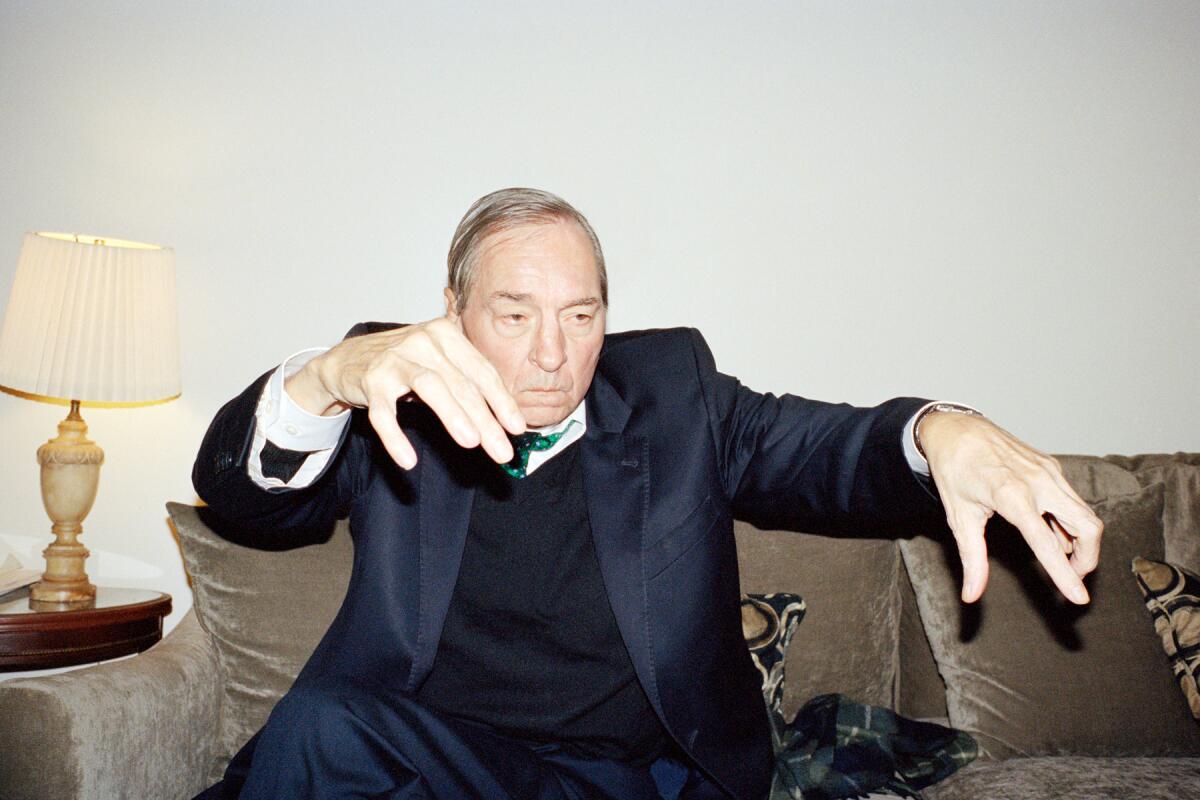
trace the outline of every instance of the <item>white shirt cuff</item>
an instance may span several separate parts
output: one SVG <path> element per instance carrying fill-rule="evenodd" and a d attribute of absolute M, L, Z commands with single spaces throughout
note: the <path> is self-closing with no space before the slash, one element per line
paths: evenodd
<path fill-rule="evenodd" d="M 350 418 L 350 410 L 329 417 L 311 414 L 293 401 L 284 388 L 284 380 L 299 371 L 309 361 L 328 348 L 312 348 L 293 354 L 276 369 L 265 386 L 256 409 L 256 424 L 247 466 L 248 474 L 257 485 L 266 489 L 290 489 L 303 488 L 311 484 L 327 465 Z M 280 448 L 310 454 L 289 481 L 263 475 L 261 455 L 267 441 Z"/>

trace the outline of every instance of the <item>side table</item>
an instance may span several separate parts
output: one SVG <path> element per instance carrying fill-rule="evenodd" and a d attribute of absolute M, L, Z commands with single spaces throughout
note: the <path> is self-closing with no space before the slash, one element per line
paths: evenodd
<path fill-rule="evenodd" d="M 163 618 L 171 611 L 171 595 L 151 590 L 98 587 L 95 606 L 68 610 L 40 611 L 31 609 L 27 589 L 11 593 L 0 598 L 0 672 L 60 667 L 96 662 L 146 650 L 161 639 Z"/>

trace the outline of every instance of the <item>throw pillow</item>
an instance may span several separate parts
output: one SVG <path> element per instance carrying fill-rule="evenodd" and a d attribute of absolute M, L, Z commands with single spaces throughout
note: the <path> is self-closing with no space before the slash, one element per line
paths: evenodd
<path fill-rule="evenodd" d="M 1162 644 L 1194 718 L 1200 720 L 1200 605 L 1200 576 L 1173 564 L 1138 557 L 1133 559 L 1132 567 L 1147 607 L 1152 616 L 1155 631 L 1161 638 Z"/>
<path fill-rule="evenodd" d="M 784 687 L 786 652 L 795 629 L 803 617 L 806 609 L 804 602 L 798 595 L 786 593 L 774 593 L 763 595 L 751 594 L 742 596 L 741 607 L 742 629 L 751 657 L 760 675 L 764 700 L 769 710 L 777 714 L 781 713 Z"/>
<path fill-rule="evenodd" d="M 960 602 L 961 567 L 952 542 L 922 538 L 900 542 L 916 593 L 925 630 L 946 685 L 950 725 L 971 732 L 989 757 L 1069 755 L 1098 756 L 1192 756 L 1200 754 L 1200 729 L 1177 698 L 1179 691 L 1163 659 L 1160 644 L 1145 620 L 1144 603 L 1127 576 L 1132 557 L 1143 553 L 1162 559 L 1163 485 L 1156 484 L 1136 492 L 1107 499 L 1094 508 L 1106 525 L 1099 567 L 1087 580 L 1092 602 L 1080 608 L 1062 599 L 1017 531 L 1000 520 L 988 526 L 990 574 L 987 590 L 980 603 L 968 606 Z"/>
<path fill-rule="evenodd" d="M 743 521 L 735 521 L 741 591 L 749 595 L 784 591 L 822 599 L 819 606 L 809 607 L 788 656 L 791 678 L 786 685 L 782 709 L 788 720 L 814 695 L 837 692 L 874 705 L 894 707 L 895 691 L 900 673 L 909 678 L 908 663 L 901 669 L 901 654 L 907 650 L 901 635 L 901 583 L 908 583 L 895 540 L 835 537 L 756 529 Z M 937 677 L 929 656 L 929 670 Z"/>
<path fill-rule="evenodd" d="M 209 776 L 211 782 L 219 780 L 228 760 L 264 724 L 271 709 L 287 690 L 338 612 L 348 584 L 354 552 L 346 523 L 338 523 L 327 542 L 279 552 L 269 552 L 241 546 L 219 536 L 209 527 L 225 525 L 204 509 L 177 503 L 166 504 L 179 539 L 194 598 L 194 610 L 200 624 L 212 637 L 224 679 L 220 728 Z M 235 529 L 225 531 L 236 538 Z"/>

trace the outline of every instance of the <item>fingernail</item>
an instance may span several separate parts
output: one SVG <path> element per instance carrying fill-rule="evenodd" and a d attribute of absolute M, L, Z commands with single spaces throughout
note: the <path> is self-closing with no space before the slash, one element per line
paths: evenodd
<path fill-rule="evenodd" d="M 1074 588 L 1071 593 L 1071 599 L 1078 604 L 1085 604 L 1089 602 L 1089 597 L 1088 593 L 1084 587 L 1081 585 Z"/>

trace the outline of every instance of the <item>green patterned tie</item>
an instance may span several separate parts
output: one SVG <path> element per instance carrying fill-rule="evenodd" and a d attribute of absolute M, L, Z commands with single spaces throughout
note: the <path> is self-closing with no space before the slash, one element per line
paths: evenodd
<path fill-rule="evenodd" d="M 518 479 L 526 477 L 529 458 L 532 451 L 544 451 L 549 449 L 570 429 L 571 424 L 561 431 L 547 435 L 543 435 L 533 432 L 527 432 L 511 438 L 514 449 L 514 458 L 506 464 L 500 467 L 511 476 Z"/>

